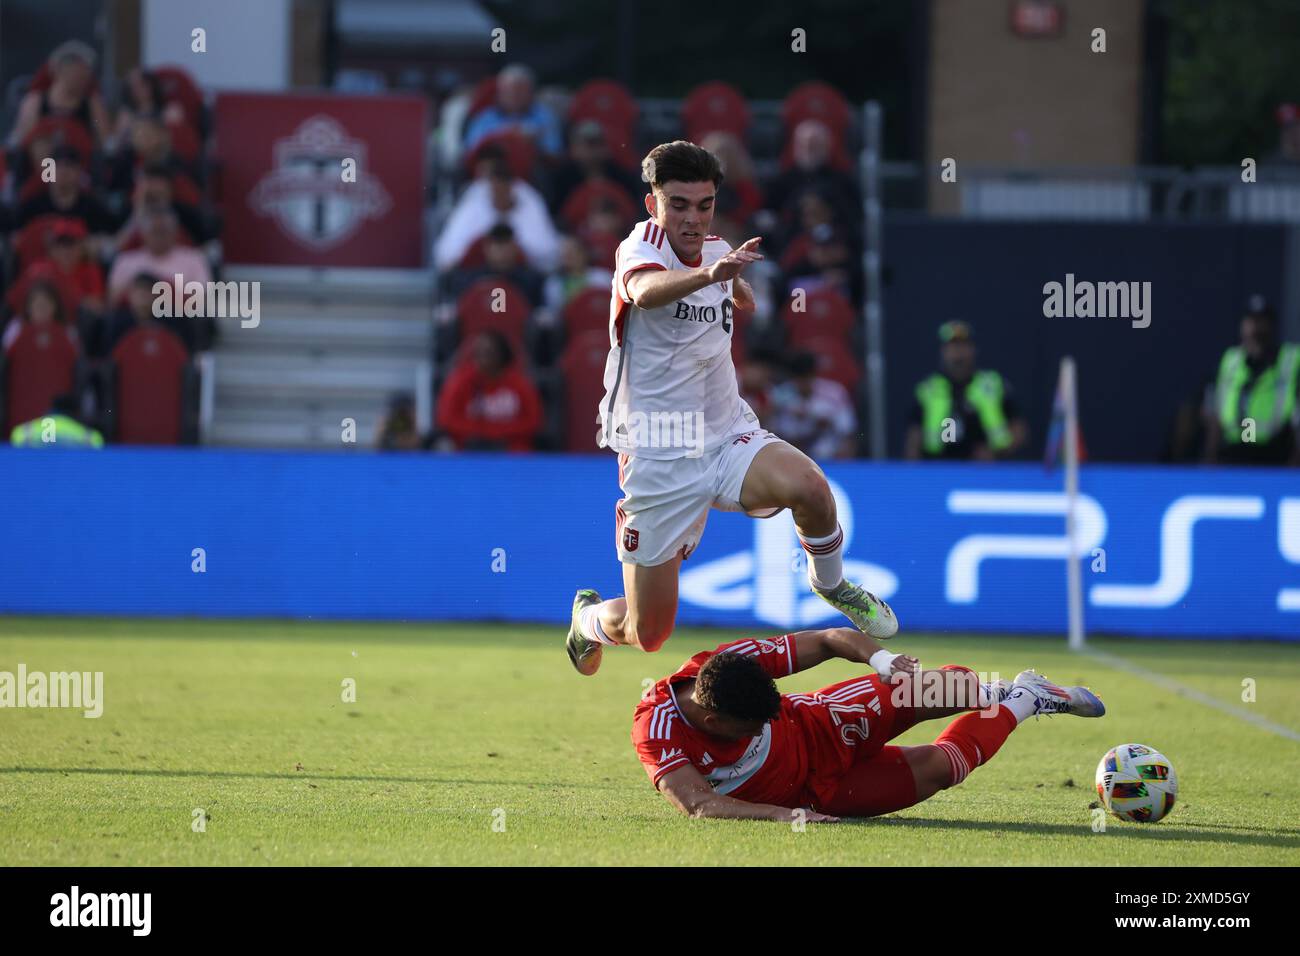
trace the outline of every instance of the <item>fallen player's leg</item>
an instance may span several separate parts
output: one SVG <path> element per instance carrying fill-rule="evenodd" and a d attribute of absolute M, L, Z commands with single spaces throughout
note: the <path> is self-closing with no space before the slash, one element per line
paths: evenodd
<path fill-rule="evenodd" d="M 937 707 L 896 706 L 887 731 L 890 740 L 920 720 L 946 716 L 972 707 L 960 704 L 974 691 L 980 695 L 974 706 L 994 709 L 961 714 L 929 745 L 903 747 L 891 746 L 855 762 L 828 788 L 823 786 L 813 805 L 816 810 L 834 816 L 874 816 L 910 807 L 964 781 L 974 769 L 989 762 L 1020 723 L 1031 716 L 1062 713 L 1095 718 L 1104 714 L 1104 704 L 1084 687 L 1059 687 L 1032 671 L 1023 671 L 1009 688 L 979 684 L 976 674 L 963 667 L 952 666 L 923 674 L 943 674 L 943 684 L 951 696 Z"/>

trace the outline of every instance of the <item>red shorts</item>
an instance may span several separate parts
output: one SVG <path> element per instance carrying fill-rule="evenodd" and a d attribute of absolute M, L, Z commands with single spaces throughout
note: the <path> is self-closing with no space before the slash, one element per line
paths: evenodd
<path fill-rule="evenodd" d="M 873 816 L 910 806 L 916 802 L 914 778 L 900 748 L 886 744 L 917 723 L 916 709 L 905 705 L 896 706 L 891 698 L 892 686 L 879 675 L 868 675 L 832 684 L 810 695 L 794 695 L 796 710 L 805 727 L 812 763 L 807 790 L 808 805 L 821 812 L 839 816 Z"/>

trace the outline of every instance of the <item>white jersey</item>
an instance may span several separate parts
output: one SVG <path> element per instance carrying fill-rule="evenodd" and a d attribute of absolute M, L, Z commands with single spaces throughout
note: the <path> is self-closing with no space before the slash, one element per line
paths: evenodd
<path fill-rule="evenodd" d="M 740 397 L 731 352 L 733 330 L 731 281 L 715 283 L 660 308 L 642 309 L 633 304 L 626 283 L 632 273 L 647 269 L 688 269 L 711 264 L 729 252 L 730 244 L 716 236 L 706 236 L 698 262 L 680 261 L 662 229 L 651 219 L 637 224 L 617 249 L 611 299 L 610 348 L 604 375 L 605 392 L 599 410 L 603 446 L 638 457 L 662 460 L 697 456 L 717 448 L 732 434 L 759 428 L 756 415 Z"/>

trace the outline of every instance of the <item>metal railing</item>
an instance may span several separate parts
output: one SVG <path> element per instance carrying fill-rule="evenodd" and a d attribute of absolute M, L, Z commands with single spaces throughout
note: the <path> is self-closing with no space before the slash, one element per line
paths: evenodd
<path fill-rule="evenodd" d="M 882 163 L 880 172 L 887 210 L 933 211 L 965 218 L 989 220 L 1136 221 L 1162 220 L 1179 221 L 1300 222 L 1300 165 L 1261 165 L 1254 171 L 1255 181 L 1243 181 L 1243 170 L 1236 167 L 1206 167 L 1191 169 L 1168 167 L 1064 167 L 1031 169 L 991 166 L 958 166 L 957 181 L 940 185 L 940 167 L 914 163 Z M 954 190 L 957 200 L 931 204 L 937 188 Z"/>

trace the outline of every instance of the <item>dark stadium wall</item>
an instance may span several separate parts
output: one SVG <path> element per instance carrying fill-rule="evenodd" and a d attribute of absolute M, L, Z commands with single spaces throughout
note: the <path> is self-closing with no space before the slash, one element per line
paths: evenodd
<path fill-rule="evenodd" d="M 1239 313 L 1247 296 L 1258 290 L 1275 302 L 1282 301 L 1287 228 L 1266 225 L 1116 223 L 1112 224 L 1008 223 L 896 220 L 886 225 L 885 341 L 890 455 L 901 455 L 906 415 L 915 384 L 938 367 L 937 327 L 946 320 L 961 317 L 973 323 L 980 365 L 1001 371 L 1017 390 L 1032 433 L 1026 457 L 1041 456 L 1060 357 L 1070 353 L 1078 362 L 1081 425 L 1090 457 L 1095 460 L 1143 462 L 1159 461 L 1168 442 L 1178 405 L 1199 399 L 1225 348 L 1237 342 Z M 1043 284 L 1064 281 L 1070 272 L 1078 279 L 1097 282 L 1151 281 L 1152 316 L 1149 327 L 1137 328 L 1123 318 L 1045 318 Z"/>
<path fill-rule="evenodd" d="M 35 73 L 55 47 L 67 40 L 76 39 L 98 47 L 99 25 L 103 11 L 100 3 L 89 3 L 84 0 L 3 0 L 0 4 L 0 90 L 8 90 L 10 82 L 18 77 Z M 16 112 L 17 102 L 0 98 L 0 129 L 9 130 Z"/>

